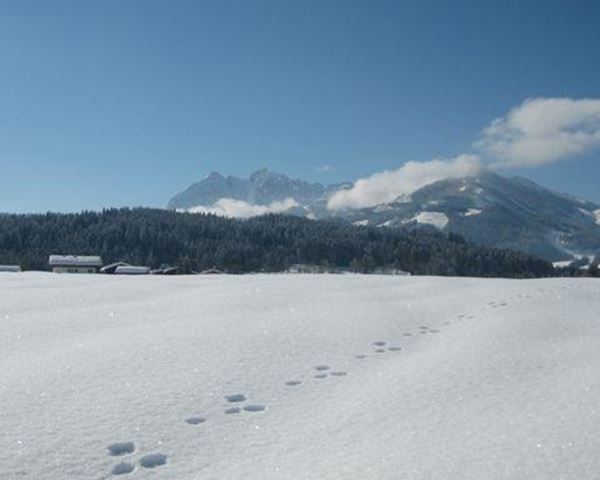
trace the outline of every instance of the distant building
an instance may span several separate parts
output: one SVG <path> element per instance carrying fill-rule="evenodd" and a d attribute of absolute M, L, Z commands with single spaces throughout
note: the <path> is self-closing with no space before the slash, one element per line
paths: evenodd
<path fill-rule="evenodd" d="M 49 260 L 49 265 L 52 271 L 56 273 L 97 273 L 100 267 L 102 267 L 102 260 L 100 256 L 88 256 L 66 255 L 50 255 Z"/>
<path fill-rule="evenodd" d="M 21 267 L 18 265 L 0 265 L 0 272 L 21 272 Z"/>
<path fill-rule="evenodd" d="M 106 265 L 101 268 L 100 269 L 100 273 L 107 274 L 114 274 L 117 268 L 123 266 L 129 266 L 131 265 L 125 262 L 120 261 L 107 265 Z"/>
<path fill-rule="evenodd" d="M 157 269 L 153 270 L 149 273 L 159 275 L 172 275 L 176 274 L 177 270 L 177 267 L 173 267 L 169 265 L 165 264 L 163 264 Z"/>
<path fill-rule="evenodd" d="M 150 274 L 150 268 L 145 266 L 122 265 L 116 267 L 114 273 L 118 275 L 145 275 Z"/>
<path fill-rule="evenodd" d="M 216 274 L 224 274 L 224 272 L 215 267 L 208 269 L 201 272 L 199 273 L 203 275 Z"/>

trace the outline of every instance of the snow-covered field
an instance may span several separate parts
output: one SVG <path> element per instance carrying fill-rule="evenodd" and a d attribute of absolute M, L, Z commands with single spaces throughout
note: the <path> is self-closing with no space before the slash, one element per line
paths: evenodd
<path fill-rule="evenodd" d="M 0 479 L 276 479 L 597 479 L 600 471 L 600 281 L 557 279 L 527 281 L 413 277 L 277 275 L 162 277 L 77 276 L 27 273 L 0 275 Z"/>

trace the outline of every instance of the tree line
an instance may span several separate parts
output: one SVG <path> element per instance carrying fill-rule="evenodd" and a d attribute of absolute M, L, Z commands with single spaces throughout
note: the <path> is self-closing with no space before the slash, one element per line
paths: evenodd
<path fill-rule="evenodd" d="M 414 230 L 351 226 L 347 223 L 329 220 L 317 221 L 286 215 L 268 215 L 242 220 L 203 214 L 180 213 L 168 210 L 141 208 L 132 209 L 124 208 L 68 214 L 53 213 L 41 214 L 0 214 L 0 264 L 20 264 L 24 270 L 46 270 L 49 254 L 101 255 L 105 263 L 121 261 L 155 268 L 164 263 L 178 267 L 180 273 L 200 271 L 214 266 L 229 273 L 266 272 L 281 272 L 298 263 L 341 268 L 364 273 L 372 272 L 381 267 L 397 268 L 419 275 L 442 275 L 527 278 L 554 275 L 551 263 L 517 252 L 468 244 L 461 235 L 443 233 L 427 228 Z"/>

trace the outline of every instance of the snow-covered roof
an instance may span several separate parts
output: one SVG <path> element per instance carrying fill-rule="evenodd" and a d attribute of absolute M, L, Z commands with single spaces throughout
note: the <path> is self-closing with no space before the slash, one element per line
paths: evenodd
<path fill-rule="evenodd" d="M 0 272 L 19 272 L 21 271 L 21 267 L 18 265 L 0 265 Z"/>
<path fill-rule="evenodd" d="M 100 256 L 89 256 L 67 255 L 50 255 L 49 260 L 49 266 L 69 266 L 102 267 L 102 260 Z"/>
<path fill-rule="evenodd" d="M 122 265 L 117 267 L 115 271 L 116 274 L 150 274 L 150 268 L 145 266 Z"/>
<path fill-rule="evenodd" d="M 114 273 L 115 270 L 120 266 L 129 266 L 129 264 L 125 262 L 120 261 L 118 262 L 112 263 L 104 266 L 100 268 L 100 272 L 103 273 Z"/>

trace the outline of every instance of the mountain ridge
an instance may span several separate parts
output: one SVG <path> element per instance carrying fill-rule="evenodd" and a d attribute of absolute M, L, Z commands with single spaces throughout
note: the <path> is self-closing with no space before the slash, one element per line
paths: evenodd
<path fill-rule="evenodd" d="M 600 206 L 592 202 L 546 188 L 524 177 L 507 177 L 486 168 L 474 176 L 440 180 L 424 186 L 391 202 L 358 209 L 328 210 L 326 201 L 333 193 L 351 185 L 347 183 L 326 185 L 293 179 L 284 174 L 260 169 L 245 179 L 213 173 L 173 197 L 166 208 L 187 210 L 201 205 L 209 212 L 211 206 L 225 198 L 253 204 L 268 205 L 273 202 L 293 199 L 295 206 L 285 213 L 315 218 L 339 218 L 355 224 L 397 228 L 420 228 L 427 225 L 449 232 L 458 233 L 477 244 L 521 251 L 555 261 L 600 254 Z"/>

